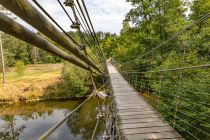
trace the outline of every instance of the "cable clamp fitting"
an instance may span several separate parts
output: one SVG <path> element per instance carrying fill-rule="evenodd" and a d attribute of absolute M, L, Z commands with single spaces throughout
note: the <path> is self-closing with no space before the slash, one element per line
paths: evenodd
<path fill-rule="evenodd" d="M 70 7 L 74 6 L 74 0 L 66 0 L 64 3 L 65 6 L 70 6 Z"/>
<path fill-rule="evenodd" d="M 78 22 L 73 22 L 73 23 L 70 27 L 73 29 L 78 29 L 76 30 L 80 29 L 80 23 Z"/>
<path fill-rule="evenodd" d="M 100 112 L 99 114 L 98 112 L 97 119 L 105 119 L 105 115 L 104 114 Z"/>
<path fill-rule="evenodd" d="M 86 45 L 82 44 L 78 47 L 80 47 L 80 50 L 85 50 L 86 49 Z"/>
<path fill-rule="evenodd" d="M 104 140 L 108 140 L 112 137 L 110 135 L 104 134 L 103 137 Z"/>

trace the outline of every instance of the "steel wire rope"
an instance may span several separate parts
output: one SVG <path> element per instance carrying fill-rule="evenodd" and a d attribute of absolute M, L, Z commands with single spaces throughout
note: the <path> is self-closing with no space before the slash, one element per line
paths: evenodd
<path fill-rule="evenodd" d="M 61 0 L 57 0 L 59 4 L 62 8 L 72 23 L 74 23 L 73 19 L 72 19 L 65 8 L 60 1 Z M 83 39 L 85 40 L 86 44 L 90 46 L 90 45 L 83 35 L 80 33 Z M 98 63 L 92 58 L 89 54 L 90 59 L 96 63 Z M 79 46 L 80 46 L 78 43 L 76 44 Z M 82 28 L 84 29 L 83 25 Z M 79 22 L 80 22 L 80 21 L 79 20 Z M 94 54 L 94 53 L 93 52 L 93 54 Z"/>

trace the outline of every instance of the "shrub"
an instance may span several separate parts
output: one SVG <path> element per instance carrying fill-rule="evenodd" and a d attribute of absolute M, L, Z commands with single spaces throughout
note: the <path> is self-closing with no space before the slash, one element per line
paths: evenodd
<path fill-rule="evenodd" d="M 19 61 L 16 62 L 15 67 L 15 72 L 16 72 L 18 76 L 23 76 L 24 74 L 24 73 L 26 66 L 25 67 L 24 62 L 19 60 Z"/>

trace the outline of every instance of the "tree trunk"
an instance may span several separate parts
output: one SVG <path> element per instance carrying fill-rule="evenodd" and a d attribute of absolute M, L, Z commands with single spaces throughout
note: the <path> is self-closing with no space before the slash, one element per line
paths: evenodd
<path fill-rule="evenodd" d="M 2 67 L 3 80 L 3 84 L 7 83 L 6 82 L 6 78 L 5 76 L 6 74 L 5 70 L 4 57 L 3 49 L 2 42 L 2 35 L 0 32 L 0 49 L 1 53 Z"/>

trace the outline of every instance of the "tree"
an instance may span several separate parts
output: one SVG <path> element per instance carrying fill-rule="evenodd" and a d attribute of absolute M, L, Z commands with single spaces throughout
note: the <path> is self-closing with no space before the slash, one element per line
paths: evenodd
<path fill-rule="evenodd" d="M 3 85 L 4 84 L 6 83 L 6 75 L 5 69 L 4 56 L 3 47 L 2 43 L 3 45 L 2 40 L 2 32 L 0 32 L 0 47 L 1 55 L 2 69 Z M 0 12 L 5 10 L 0 4 Z"/>
<path fill-rule="evenodd" d="M 3 47 L 2 43 L 3 45 L 2 40 L 2 36 L 3 34 L 0 30 L 0 46 L 1 56 L 2 68 L 3 80 L 3 84 L 7 83 L 6 82 L 6 75 L 5 67 L 4 52 Z M 8 16 L 9 16 L 14 19 L 16 18 L 9 12 L 1 5 L 0 6 L 0 12 L 1 12 L 7 15 Z"/>
<path fill-rule="evenodd" d="M 210 1 L 208 0 L 194 0 L 191 5 L 191 9 L 192 13 L 190 16 L 191 19 L 196 20 L 197 20 L 206 14 L 210 12 L 210 8 L 209 10 L 210 5 Z"/>
<path fill-rule="evenodd" d="M 173 69 L 183 67 L 197 66 L 203 64 L 208 64 L 210 59 L 209 55 L 210 53 L 209 45 L 210 19 L 207 20 L 186 33 L 175 39 L 166 45 L 159 48 L 154 51 L 150 51 L 152 49 L 162 42 L 168 39 L 191 22 L 197 20 L 206 14 L 210 12 L 210 0 L 193 0 L 191 7 L 191 13 L 188 18 L 185 14 L 186 8 L 185 0 L 126 0 L 134 6 L 127 15 L 126 18 L 133 22 L 134 27 L 129 27 L 128 22 L 124 21 L 120 35 L 115 37 L 111 36 L 106 36 L 103 45 L 110 56 L 114 55 L 118 62 L 122 62 L 129 61 L 127 64 L 118 63 L 119 69 L 125 77 L 136 89 L 142 93 L 147 93 L 153 101 L 148 101 L 154 104 L 160 101 L 156 101 L 160 98 L 161 104 L 158 111 L 170 122 L 173 122 L 174 120 L 178 126 L 173 125 L 179 131 L 183 133 L 183 128 L 197 137 L 203 139 L 209 139 L 209 137 L 204 135 L 200 132 L 196 131 L 193 127 L 185 124 L 187 123 L 202 130 L 209 131 L 210 126 L 204 122 L 210 123 L 208 117 L 201 115 L 202 114 L 209 114 L 209 108 L 205 108 L 202 102 L 210 102 L 210 97 L 204 93 L 209 93 L 209 78 L 206 77 L 209 75 L 209 69 L 195 69 L 179 71 L 162 72 L 161 70 Z M 132 77 L 135 77 L 136 82 L 131 82 L 133 81 L 128 79 L 135 79 Z M 182 113 L 176 111 L 176 106 Z M 186 105 L 192 110 L 186 109 Z M 192 139 L 192 135 L 190 138 L 184 137 L 187 139 Z M 135 59 L 138 55 L 140 59 Z M 151 53 L 144 54 L 149 51 Z M 197 117 L 200 121 L 196 121 Z M 185 107 L 178 104 L 185 105 Z M 181 118 L 182 120 L 177 119 L 177 118 Z M 135 71 L 139 71 L 136 74 Z M 197 113 L 191 110 L 199 112 Z M 183 123 L 183 119 L 186 123 Z M 163 112 L 165 111 L 170 113 Z"/>
<path fill-rule="evenodd" d="M 38 63 L 39 57 L 39 49 L 37 47 L 33 47 L 32 50 L 31 54 L 32 56 L 31 55 L 33 63 L 36 64 Z"/>
<path fill-rule="evenodd" d="M 1 55 L 2 69 L 3 83 L 4 85 L 6 82 L 6 74 L 5 69 L 4 56 L 3 48 L 2 41 L 2 34 L 0 31 L 0 47 Z"/>

